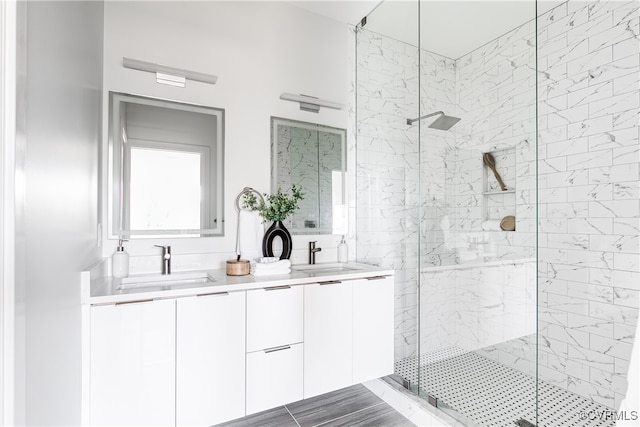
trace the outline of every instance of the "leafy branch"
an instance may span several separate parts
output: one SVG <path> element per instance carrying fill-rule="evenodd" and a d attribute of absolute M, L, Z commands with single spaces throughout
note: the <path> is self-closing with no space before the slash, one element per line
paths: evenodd
<path fill-rule="evenodd" d="M 266 203 L 262 201 L 258 202 L 255 194 L 250 192 L 244 196 L 243 208 L 258 211 L 259 215 L 267 221 L 282 221 L 299 209 L 298 202 L 304 199 L 304 194 L 299 187 L 294 184 L 291 188 L 291 196 L 284 192 L 279 187 L 275 194 L 269 194 L 265 193 Z"/>

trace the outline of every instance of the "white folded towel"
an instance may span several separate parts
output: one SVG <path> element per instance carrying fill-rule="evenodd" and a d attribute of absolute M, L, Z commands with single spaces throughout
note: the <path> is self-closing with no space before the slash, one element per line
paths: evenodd
<path fill-rule="evenodd" d="M 482 229 L 486 231 L 501 231 L 500 222 L 502 221 L 498 220 L 487 220 L 482 223 Z"/>
<path fill-rule="evenodd" d="M 291 264 L 290 260 L 286 259 L 275 262 L 261 263 L 252 263 L 251 268 L 251 273 L 256 276 L 260 276 L 282 274 L 288 274 L 292 271 L 290 268 Z"/>
<path fill-rule="evenodd" d="M 291 265 L 290 260 L 286 259 L 285 260 L 281 260 L 274 262 L 262 263 L 258 262 L 252 263 L 252 267 L 257 270 L 266 271 L 281 270 L 290 269 Z"/>
<path fill-rule="evenodd" d="M 282 275 L 290 274 L 291 270 L 292 269 L 286 269 L 282 270 L 264 271 L 254 271 L 252 274 L 257 277 L 260 276 Z"/>
<path fill-rule="evenodd" d="M 244 210 L 240 210 L 238 217 L 238 239 L 237 250 L 243 259 L 252 260 L 262 256 L 262 241 L 264 234 L 264 227 L 257 211 Z"/>

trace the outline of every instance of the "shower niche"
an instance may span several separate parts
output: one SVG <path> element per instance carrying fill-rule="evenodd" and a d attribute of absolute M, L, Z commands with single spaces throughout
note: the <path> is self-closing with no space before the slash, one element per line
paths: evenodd
<path fill-rule="evenodd" d="M 482 210 L 484 221 L 500 221 L 509 216 L 515 216 L 516 212 L 516 149 L 513 147 L 495 150 L 484 153 L 482 161 L 483 167 L 482 182 Z"/>

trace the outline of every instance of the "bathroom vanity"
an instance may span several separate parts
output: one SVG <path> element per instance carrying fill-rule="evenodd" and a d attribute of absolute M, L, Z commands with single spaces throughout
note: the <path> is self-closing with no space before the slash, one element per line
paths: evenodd
<path fill-rule="evenodd" d="M 101 264 L 83 274 L 82 288 L 83 318 L 83 419 L 84 425 L 152 425 L 161 426 L 212 425 L 390 374 L 393 370 L 393 271 L 352 263 L 293 267 L 291 274 L 258 278 L 253 276 L 230 277 L 221 269 L 173 276 L 173 281 L 160 281 L 157 276 L 142 276 L 123 286 L 119 280 L 100 274 L 106 267 Z"/>

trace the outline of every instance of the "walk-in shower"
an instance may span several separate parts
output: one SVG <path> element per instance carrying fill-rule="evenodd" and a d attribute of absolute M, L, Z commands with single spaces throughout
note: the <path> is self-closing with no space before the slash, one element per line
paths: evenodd
<path fill-rule="evenodd" d="M 469 426 L 613 426 L 614 420 L 584 415 L 616 412 L 625 396 L 640 299 L 640 260 L 638 187 L 640 164 L 638 157 L 639 2 L 593 1 L 544 2 L 524 1 L 426 1 L 382 2 L 356 30 L 357 260 L 395 269 L 395 376 L 401 384 Z M 500 225 L 507 218 L 516 224 L 505 231 Z M 492 159 L 490 169 L 482 159 Z"/>
<path fill-rule="evenodd" d="M 432 113 L 413 119 L 407 119 L 407 125 L 411 125 L 414 123 L 423 119 L 439 115 L 439 117 L 427 126 L 430 128 L 447 131 L 452 127 L 459 121 L 462 119 L 450 116 L 441 111 L 437 112 Z"/>

